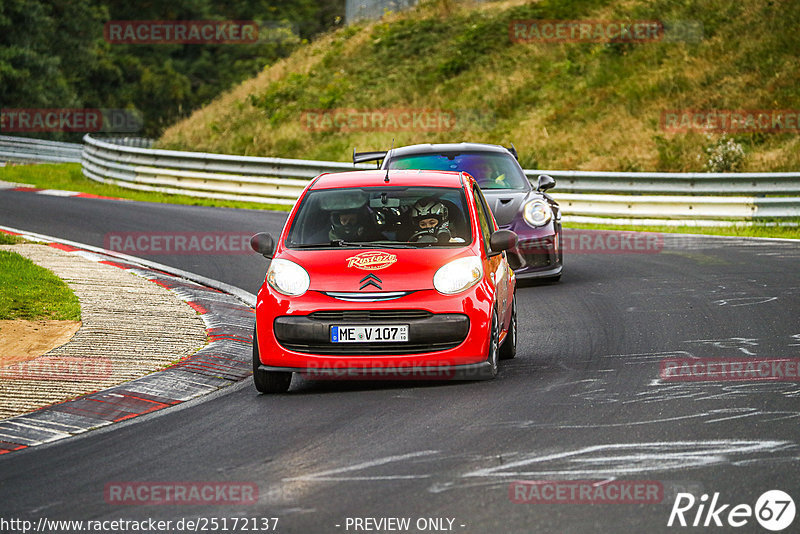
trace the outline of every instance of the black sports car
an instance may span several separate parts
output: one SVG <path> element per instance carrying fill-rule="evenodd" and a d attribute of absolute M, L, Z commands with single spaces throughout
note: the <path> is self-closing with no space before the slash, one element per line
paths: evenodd
<path fill-rule="evenodd" d="M 545 191 L 555 186 L 555 179 L 546 175 L 538 175 L 536 187 L 533 187 L 518 163 L 516 149 L 496 145 L 469 143 L 452 144 L 421 144 L 392 149 L 388 151 L 358 153 L 354 151 L 353 158 L 354 164 L 370 161 L 383 162 L 379 168 L 390 170 L 395 169 L 448 170 L 467 172 L 476 179 L 490 205 L 499 228 L 514 231 L 519 237 L 518 246 L 508 251 L 509 263 L 519 278 L 541 278 L 554 281 L 560 280 L 563 267 L 561 214 L 558 204 Z"/>

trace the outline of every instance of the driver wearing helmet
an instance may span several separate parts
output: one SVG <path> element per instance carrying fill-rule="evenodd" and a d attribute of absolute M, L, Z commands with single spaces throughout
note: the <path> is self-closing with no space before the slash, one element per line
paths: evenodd
<path fill-rule="evenodd" d="M 449 225 L 448 210 L 446 206 L 441 202 L 433 198 L 422 198 L 415 203 L 411 208 L 412 234 L 408 241 L 413 242 L 451 242 L 451 235 Z"/>
<path fill-rule="evenodd" d="M 371 241 L 379 238 L 372 216 L 366 204 L 368 200 L 362 195 L 340 192 L 332 192 L 325 195 L 321 202 L 321 209 L 328 212 L 329 222 L 326 236 L 321 239 L 333 241 L 353 241 L 362 242 Z"/>

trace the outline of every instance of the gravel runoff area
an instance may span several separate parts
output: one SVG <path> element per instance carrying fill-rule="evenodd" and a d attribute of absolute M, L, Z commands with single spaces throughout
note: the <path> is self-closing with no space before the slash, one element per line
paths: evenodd
<path fill-rule="evenodd" d="M 0 419 L 8 418 L 88 393 L 104 389 L 146 375 L 190 356 L 208 343 L 206 324 L 194 308 L 181 300 L 180 295 L 146 278 L 105 263 L 90 253 L 81 254 L 39 244 L 0 245 L 0 249 L 13 251 L 52 271 L 70 287 L 81 303 L 82 326 L 70 341 L 40 357 L 22 363 L 0 368 Z"/>

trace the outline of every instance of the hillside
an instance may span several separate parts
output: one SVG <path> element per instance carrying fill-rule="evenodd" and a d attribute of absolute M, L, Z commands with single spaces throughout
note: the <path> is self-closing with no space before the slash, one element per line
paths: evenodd
<path fill-rule="evenodd" d="M 800 110 L 800 33 L 800 3 L 793 0 L 624 0 L 545 0 L 538 2 L 515 0 L 467 5 L 451 0 L 428 0 L 412 11 L 386 15 L 382 21 L 355 25 L 326 34 L 166 130 L 158 145 L 163 148 L 255 155 L 348 161 L 353 149 L 374 150 L 421 142 L 514 142 L 525 168 L 650 171 L 701 171 L 709 169 L 707 149 L 726 139 L 699 131 L 669 132 L 661 124 L 665 110 Z M 618 43 L 588 42 L 511 42 L 510 22 L 531 19 L 597 21 L 680 21 L 702 26 L 701 38 Z M 758 132 L 731 134 L 745 152 L 722 170 L 783 171 L 800 169 L 800 136 L 796 125 L 790 133 Z M 358 112 L 378 111 L 380 120 L 396 119 L 405 110 L 424 110 L 436 114 L 439 126 L 417 123 L 361 128 Z M 352 128 L 336 129 L 325 112 L 348 110 Z"/>

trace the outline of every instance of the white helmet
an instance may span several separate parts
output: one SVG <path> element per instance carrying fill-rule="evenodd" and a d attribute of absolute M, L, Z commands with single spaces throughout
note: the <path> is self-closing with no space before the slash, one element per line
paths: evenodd
<path fill-rule="evenodd" d="M 448 211 L 446 206 L 442 203 L 434 199 L 428 198 L 419 199 L 412 207 L 411 212 L 412 219 L 416 226 L 421 219 L 434 218 L 438 220 L 440 225 L 448 220 Z"/>

